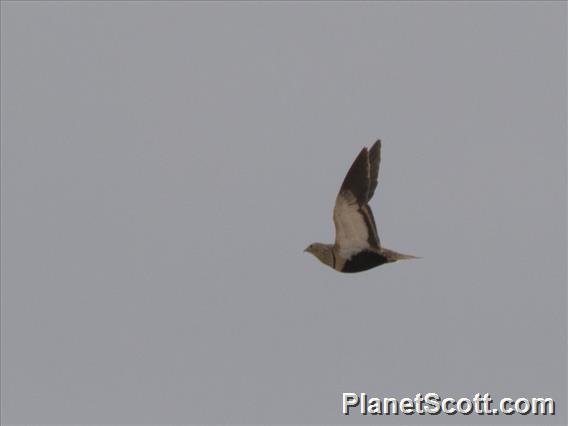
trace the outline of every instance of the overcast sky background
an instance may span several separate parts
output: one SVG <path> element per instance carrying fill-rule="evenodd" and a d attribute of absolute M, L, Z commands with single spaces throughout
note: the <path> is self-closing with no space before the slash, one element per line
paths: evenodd
<path fill-rule="evenodd" d="M 227 423 L 566 424 L 566 159 L 566 3 L 536 3 L 188 3 L 6 2 L 2 3 L 2 253 L 2 423 L 22 423 Z M 333 242 L 332 208 L 340 183 L 359 150 L 380 138 L 384 141 L 378 189 L 371 203 L 385 247 L 424 257 L 351 275 L 336 273 L 302 251 L 311 241 Z M 381 397 L 403 397 L 430 392 L 458 398 L 488 392 L 494 397 L 556 397 L 557 417 L 406 416 L 383 418 L 341 415 L 341 392 L 362 392 Z"/>

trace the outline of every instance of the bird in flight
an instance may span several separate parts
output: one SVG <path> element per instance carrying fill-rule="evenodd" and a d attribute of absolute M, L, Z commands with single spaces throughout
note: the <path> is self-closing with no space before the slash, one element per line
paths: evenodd
<path fill-rule="evenodd" d="M 313 255 L 326 265 L 340 272 L 351 273 L 365 271 L 380 265 L 404 259 L 418 259 L 414 256 L 403 254 L 381 247 L 373 214 L 368 204 L 374 193 L 378 182 L 378 176 L 381 153 L 381 141 L 377 140 L 370 149 L 363 148 L 353 163 L 344 180 L 336 199 L 333 216 L 336 232 L 335 244 L 312 243 L 304 250 Z"/>

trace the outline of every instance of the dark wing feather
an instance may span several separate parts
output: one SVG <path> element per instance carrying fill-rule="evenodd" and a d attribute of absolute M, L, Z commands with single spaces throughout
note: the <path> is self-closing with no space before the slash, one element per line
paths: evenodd
<path fill-rule="evenodd" d="M 371 200 L 373 196 L 378 183 L 378 175 L 381 157 L 381 141 L 377 140 L 370 149 L 369 152 L 370 179 L 370 184 L 369 188 L 367 201 Z"/>
<path fill-rule="evenodd" d="M 374 216 L 371 209 L 368 205 L 360 206 L 360 210 L 363 215 L 368 226 L 371 230 L 369 234 L 368 241 L 371 247 L 380 248 L 380 240 L 378 234 L 378 232 L 375 221 Z"/>
<path fill-rule="evenodd" d="M 370 173 L 368 152 L 367 148 L 363 148 L 351 166 L 343 182 L 339 192 L 340 193 L 350 192 L 355 198 L 358 204 L 367 204 L 370 185 L 370 178 L 369 180 Z"/>

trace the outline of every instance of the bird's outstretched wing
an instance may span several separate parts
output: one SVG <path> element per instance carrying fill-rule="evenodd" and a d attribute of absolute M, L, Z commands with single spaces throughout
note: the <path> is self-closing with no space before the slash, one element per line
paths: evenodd
<path fill-rule="evenodd" d="M 358 251 L 370 248 L 380 248 L 380 243 L 373 215 L 368 203 L 373 195 L 377 185 L 380 159 L 380 141 L 378 141 L 369 149 L 363 148 L 349 170 L 344 180 L 337 197 L 333 215 L 336 231 L 336 237 L 335 246 L 347 256 Z"/>

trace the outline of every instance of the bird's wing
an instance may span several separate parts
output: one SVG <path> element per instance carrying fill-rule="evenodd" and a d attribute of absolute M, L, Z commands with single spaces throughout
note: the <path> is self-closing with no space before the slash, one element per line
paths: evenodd
<path fill-rule="evenodd" d="M 370 154 L 367 148 L 363 148 L 349 170 L 344 180 L 337 197 L 333 215 L 336 231 L 336 237 L 335 246 L 347 257 L 356 252 L 368 248 L 379 248 L 380 244 L 372 211 L 368 205 L 370 191 L 375 189 L 377 178 L 373 179 L 373 173 L 378 173 L 378 161 L 375 167 L 370 164 Z M 371 149 L 375 158 L 378 152 L 377 143 Z"/>

